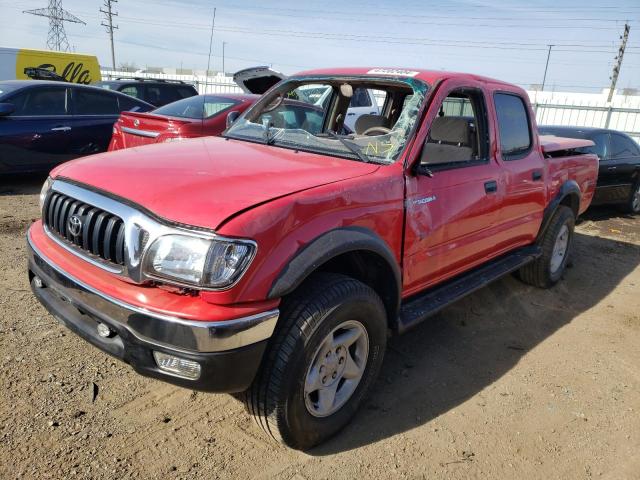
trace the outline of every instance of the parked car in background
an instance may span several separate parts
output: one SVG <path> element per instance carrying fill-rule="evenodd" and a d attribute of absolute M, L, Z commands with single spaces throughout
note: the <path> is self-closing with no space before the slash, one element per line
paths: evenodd
<path fill-rule="evenodd" d="M 389 331 L 404 333 L 460 298 L 513 271 L 526 283 L 546 289 L 561 281 L 573 246 L 574 221 L 591 204 L 599 165 L 595 155 L 575 153 L 574 148 L 592 145 L 592 141 L 539 136 L 527 93 L 515 85 L 473 75 L 435 71 L 347 68 L 305 72 L 280 83 L 241 115 L 222 136 L 106 153 L 53 169 L 41 192 L 41 217 L 28 230 L 29 279 L 35 296 L 61 323 L 98 348 L 131 364 L 138 373 L 191 389 L 216 392 L 244 392 L 247 409 L 270 436 L 294 448 L 307 449 L 331 437 L 348 423 L 372 388 L 381 367 Z M 377 115 L 366 116 L 366 128 L 356 123 L 357 134 L 340 135 L 353 92 L 359 88 L 383 91 L 385 108 Z M 302 86 L 328 88 L 332 96 L 325 108 L 300 101 Z M 464 104 L 458 113 L 444 111 L 452 99 Z"/>
<path fill-rule="evenodd" d="M 287 78 L 287 76 L 266 66 L 248 68 L 237 72 L 233 76 L 234 81 L 244 92 L 261 95 L 277 83 Z M 362 115 L 378 115 L 380 111 L 373 89 L 357 88 L 353 92 L 343 125 L 347 131 L 356 132 L 356 123 Z M 303 85 L 296 94 L 299 101 L 314 104 L 323 109 L 327 107 L 326 103 L 331 98 L 332 88 L 325 85 Z M 380 91 L 381 96 L 385 98 L 385 92 Z"/>
<path fill-rule="evenodd" d="M 160 143 L 198 137 L 220 135 L 225 129 L 228 115 L 232 112 L 242 113 L 258 99 L 259 95 L 241 94 L 219 94 L 194 96 L 169 104 L 147 113 L 133 112 L 124 112 L 114 125 L 112 138 L 109 147 L 109 151 L 155 143 Z"/>
<path fill-rule="evenodd" d="M 114 123 L 122 111 L 150 111 L 154 106 L 120 93 L 78 84 L 41 80 L 14 80 L 0 82 L 0 174 L 13 173 L 47 171 L 57 164 L 82 156 L 106 151 L 110 141 Z"/>
<path fill-rule="evenodd" d="M 120 92 L 139 99 L 158 107 L 186 98 L 199 94 L 193 85 L 180 81 L 136 78 L 130 79 L 119 78 L 115 80 L 102 81 L 94 83 L 95 86 Z"/>
<path fill-rule="evenodd" d="M 588 153 L 595 153 L 600 159 L 599 173 L 595 197 L 591 205 L 614 204 L 619 204 L 627 211 L 636 214 L 640 213 L 640 146 L 629 136 L 621 132 L 608 129 L 561 126 L 540 126 L 540 134 L 592 140 L 596 145 L 589 147 L 581 147 L 578 151 Z"/>

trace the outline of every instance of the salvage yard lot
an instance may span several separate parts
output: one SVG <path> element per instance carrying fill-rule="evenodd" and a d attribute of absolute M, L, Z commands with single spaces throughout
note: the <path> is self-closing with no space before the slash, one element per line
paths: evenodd
<path fill-rule="evenodd" d="M 307 454 L 289 450 L 269 441 L 233 397 L 192 392 L 142 377 L 61 327 L 31 295 L 26 276 L 25 231 L 38 214 L 38 194 L 43 178 L 0 181 L 0 478 L 65 478 L 75 473 L 80 478 L 390 478 L 638 478 L 640 441 L 640 219 L 619 214 L 615 209 L 591 209 L 577 228 L 573 267 L 555 288 L 545 291 L 524 285 L 512 277 L 504 278 L 443 311 L 429 322 L 392 341 L 375 392 L 352 422 L 339 436 Z"/>

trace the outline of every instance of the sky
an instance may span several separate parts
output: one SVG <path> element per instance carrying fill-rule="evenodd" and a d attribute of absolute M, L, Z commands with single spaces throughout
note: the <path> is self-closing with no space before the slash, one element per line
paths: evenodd
<path fill-rule="evenodd" d="M 288 75 L 306 69 L 339 66 L 373 66 L 432 69 L 469 72 L 493 77 L 527 87 L 542 83 L 549 43 L 553 45 L 550 58 L 545 90 L 596 92 L 608 87 L 625 22 L 632 25 L 617 88 L 640 88 L 640 4 L 635 0 L 504 0 L 468 0 L 438 1 L 420 0 L 374 1 L 350 0 L 346 2 L 271 0 L 120 0 L 114 4 L 117 13 L 115 38 L 116 64 L 129 63 L 140 67 L 171 67 L 204 70 L 207 66 L 212 17 L 216 8 L 211 69 L 222 70 L 222 43 L 225 42 L 225 71 L 230 72 L 256 65 L 268 65 Z M 45 48 L 48 28 L 48 19 L 21 13 L 27 9 L 46 7 L 49 0 L 0 0 L 0 47 Z M 63 0 L 63 7 L 84 21 L 87 25 L 65 24 L 68 41 L 77 52 L 96 54 L 102 66 L 111 62 L 108 34 L 100 24 L 104 19 L 99 11 L 104 0 Z"/>

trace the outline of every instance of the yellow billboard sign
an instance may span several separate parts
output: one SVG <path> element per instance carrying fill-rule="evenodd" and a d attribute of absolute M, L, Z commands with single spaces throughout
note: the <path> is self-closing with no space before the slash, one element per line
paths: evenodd
<path fill-rule="evenodd" d="M 59 79 L 74 83 L 87 84 L 101 80 L 99 64 L 96 56 L 81 54 L 52 51 L 8 48 L 0 48 L 0 80 L 15 79 L 29 79 L 40 78 Z"/>

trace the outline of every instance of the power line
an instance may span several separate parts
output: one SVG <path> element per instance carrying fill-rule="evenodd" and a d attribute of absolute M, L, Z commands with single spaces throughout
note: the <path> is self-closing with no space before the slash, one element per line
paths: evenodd
<path fill-rule="evenodd" d="M 112 7 L 112 3 L 115 3 L 119 0 L 105 0 L 104 5 L 106 10 L 100 9 L 99 11 L 105 15 L 106 23 L 102 21 L 101 25 L 105 27 L 110 37 L 111 54 L 112 60 L 112 67 L 115 71 L 116 67 L 115 57 L 114 42 L 114 29 L 118 29 L 118 26 L 113 26 L 113 17 L 118 16 L 118 12 L 113 12 Z"/>
<path fill-rule="evenodd" d="M 64 22 L 76 23 L 85 25 L 87 24 L 69 12 L 63 9 L 62 4 L 62 0 L 49 0 L 49 4 L 47 8 L 42 8 L 22 11 L 25 13 L 45 17 L 49 19 L 49 29 L 47 39 L 47 48 L 59 51 L 69 51 L 69 45 L 64 26 Z"/>

